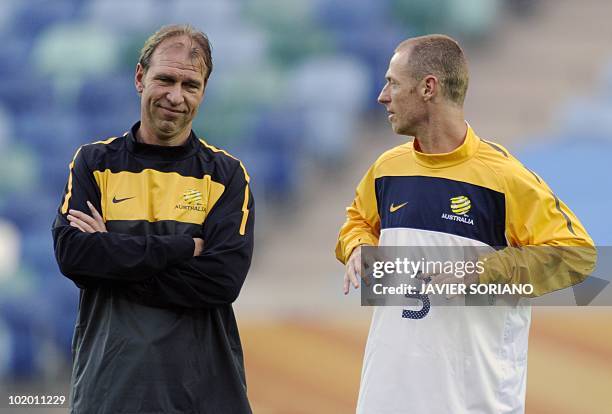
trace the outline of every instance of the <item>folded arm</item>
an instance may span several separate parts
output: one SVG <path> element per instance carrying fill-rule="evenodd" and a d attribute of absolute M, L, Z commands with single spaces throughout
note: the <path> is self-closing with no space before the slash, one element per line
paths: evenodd
<path fill-rule="evenodd" d="M 88 202 L 99 211 L 101 197 L 99 188 L 86 162 L 85 155 L 81 149 L 76 154 L 70 166 L 70 174 L 61 205 L 52 228 L 55 255 L 61 272 L 76 283 L 80 287 L 93 286 L 101 282 L 119 281 L 124 282 L 144 280 L 153 273 L 161 271 L 169 265 L 187 260 L 194 255 L 195 244 L 193 238 L 187 235 L 145 236 L 136 236 L 98 231 L 86 232 L 71 223 L 68 218 L 70 210 L 89 212 Z"/>
<path fill-rule="evenodd" d="M 251 261 L 253 250 L 254 204 L 248 183 L 248 176 L 242 167 L 238 167 L 224 193 L 205 220 L 203 230 L 204 247 L 202 253 L 194 257 L 166 267 L 141 283 L 131 284 L 124 289 L 127 294 L 151 306 L 170 307 L 203 308 L 231 303 L 236 300 L 246 277 Z"/>

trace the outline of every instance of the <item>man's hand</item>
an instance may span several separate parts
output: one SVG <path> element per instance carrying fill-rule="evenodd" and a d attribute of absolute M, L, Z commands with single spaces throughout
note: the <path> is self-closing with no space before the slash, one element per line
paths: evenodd
<path fill-rule="evenodd" d="M 356 290 L 360 285 L 360 279 L 363 279 L 367 286 L 369 286 L 369 282 L 366 274 L 361 274 L 362 251 L 361 250 L 362 246 L 372 246 L 370 245 L 363 244 L 356 247 L 351 254 L 351 255 L 346 263 L 346 268 L 344 278 L 344 295 L 348 294 L 351 283 Z M 364 258 L 364 265 L 366 268 L 371 270 L 372 261 L 384 261 L 384 259 L 381 255 L 378 249 L 368 250 L 368 256 Z"/>
<path fill-rule="evenodd" d="M 67 218 L 70 222 L 70 225 L 77 228 L 83 232 L 91 233 L 100 232 L 107 232 L 103 218 L 91 203 L 87 200 L 87 204 L 91 212 L 92 216 L 86 214 L 77 210 L 70 209 Z"/>
<path fill-rule="evenodd" d="M 200 238 L 193 238 L 195 245 L 193 257 L 199 256 L 202 253 L 204 245 L 204 240 Z"/>
<path fill-rule="evenodd" d="M 346 263 L 346 268 L 344 278 L 344 295 L 348 294 L 351 283 L 356 290 L 360 285 L 360 279 L 362 279 L 366 286 L 369 286 L 371 282 L 373 264 L 378 261 L 383 262 L 390 260 L 383 254 L 382 249 L 367 249 L 366 256 L 362 258 L 362 252 L 361 248 L 364 246 L 370 247 L 374 247 L 373 245 L 363 244 L 356 247 L 352 252 Z M 361 274 L 362 259 L 363 260 L 366 274 Z"/>
<path fill-rule="evenodd" d="M 355 248 L 351 254 L 346 264 L 346 268 L 344 276 L 344 286 L 343 290 L 345 295 L 348 294 L 351 283 L 355 289 L 359 288 L 360 284 L 359 280 L 360 276 L 359 273 L 361 265 L 361 245 Z"/>

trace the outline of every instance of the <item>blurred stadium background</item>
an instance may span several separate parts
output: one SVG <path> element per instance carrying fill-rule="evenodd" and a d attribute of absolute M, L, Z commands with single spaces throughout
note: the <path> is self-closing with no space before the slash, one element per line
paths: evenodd
<path fill-rule="evenodd" d="M 68 395 L 70 345 L 77 304 L 77 289 L 59 273 L 53 257 L 50 228 L 67 176 L 69 160 L 79 145 L 123 133 L 139 116 L 138 98 L 133 86 L 133 73 L 139 50 L 147 36 L 163 24 L 186 21 L 210 34 L 215 67 L 194 129 L 212 144 L 226 148 L 244 161 L 252 176 L 258 206 L 256 254 L 252 270 L 236 306 L 245 349 L 248 382 L 254 412 L 267 414 L 348 413 L 354 409 L 370 311 L 359 306 L 358 294 L 341 295 L 342 266 L 333 259 L 335 237 L 358 180 L 379 153 L 403 141 L 392 134 L 375 99 L 384 81 L 384 73 L 394 46 L 403 38 L 426 33 L 448 33 L 463 41 L 470 61 L 471 84 L 467 100 L 467 118 L 480 135 L 506 145 L 529 167 L 544 177 L 555 191 L 576 212 L 599 245 L 612 245 L 611 191 L 612 117 L 612 3 L 608 0 L 353 0 L 345 2 L 326 0 L 56 0 L 3 0 L 0 4 L 0 294 L 0 356 L 1 412 L 7 408 L 7 394 L 43 392 Z M 535 309 L 530 341 L 527 413 L 612 413 L 612 311 L 608 308 L 566 309 Z"/>

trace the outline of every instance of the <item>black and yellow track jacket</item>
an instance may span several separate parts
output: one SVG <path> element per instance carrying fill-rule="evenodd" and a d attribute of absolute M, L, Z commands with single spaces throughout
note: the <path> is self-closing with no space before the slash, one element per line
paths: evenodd
<path fill-rule="evenodd" d="M 253 247 L 254 204 L 249 187 L 249 176 L 240 161 L 199 139 L 192 132 L 186 144 L 173 148 L 138 143 L 135 138 L 138 123 L 124 136 L 81 146 L 74 157 L 62 202 L 53 226 L 54 250 L 61 272 L 81 287 L 78 315 L 73 341 L 73 366 L 70 403 L 73 414 L 111 413 L 249 413 L 241 343 L 231 303 L 237 298 L 250 265 Z M 71 208 L 90 214 L 86 201 L 92 202 L 104 218 L 108 232 L 84 233 L 70 226 L 66 216 Z M 204 239 L 204 252 L 194 259 L 194 236 Z"/>

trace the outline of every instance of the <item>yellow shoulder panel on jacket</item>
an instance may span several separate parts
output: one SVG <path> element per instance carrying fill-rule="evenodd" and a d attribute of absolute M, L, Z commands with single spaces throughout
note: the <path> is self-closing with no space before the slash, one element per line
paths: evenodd
<path fill-rule="evenodd" d="M 390 175 L 403 175 L 409 165 L 412 164 L 411 160 L 405 157 L 412 157 L 412 152 L 414 151 L 412 142 L 408 142 L 390 149 L 381 154 L 373 164 L 374 178 Z"/>
<path fill-rule="evenodd" d="M 109 144 L 119 137 L 114 136 L 116 137 L 111 137 L 105 140 L 103 140 L 97 141 L 86 145 L 101 144 Z"/>
<path fill-rule="evenodd" d="M 60 210 L 62 214 L 67 214 L 68 210 L 69 201 L 72 195 L 73 179 L 73 170 L 75 161 L 78 155 L 81 150 L 85 145 L 102 144 L 109 144 L 118 137 L 110 137 L 109 139 L 94 142 L 89 144 L 84 145 L 78 148 L 74 155 L 72 160 L 69 165 L 69 174 L 67 186 L 67 191 L 64 197 L 64 202 L 63 202 Z"/>
<path fill-rule="evenodd" d="M 508 241 L 513 245 L 546 245 L 552 243 L 558 244 L 581 245 L 593 244 L 590 237 L 576 216 L 555 194 L 542 178 L 525 166 L 517 159 L 503 146 L 483 140 L 486 145 L 478 155 L 479 159 L 493 170 L 503 181 L 506 200 L 507 213 L 506 218 L 506 230 Z"/>
<path fill-rule="evenodd" d="M 239 230 L 239 235 L 244 235 L 246 231 L 246 226 L 248 218 L 249 212 L 248 206 L 249 200 L 249 188 L 250 178 L 245 167 L 241 161 L 237 158 L 225 151 L 226 150 L 219 149 L 214 146 L 209 144 L 203 139 L 199 139 L 202 144 L 214 152 L 219 152 L 225 155 L 238 161 L 241 168 L 244 174 L 245 180 L 247 184 L 244 191 L 244 199 L 242 209 L 243 214 L 241 224 Z"/>

